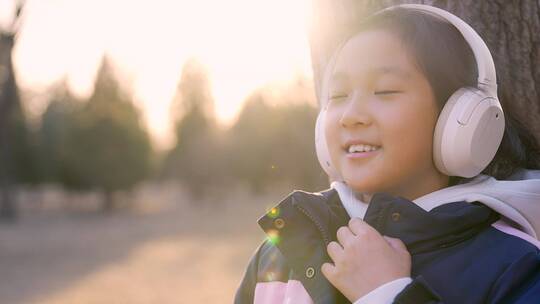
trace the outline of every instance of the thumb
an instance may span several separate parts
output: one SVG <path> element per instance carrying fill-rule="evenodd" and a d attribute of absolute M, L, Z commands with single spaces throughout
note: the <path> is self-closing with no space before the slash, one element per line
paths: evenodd
<path fill-rule="evenodd" d="M 332 282 L 335 274 L 335 267 L 333 264 L 329 263 L 324 263 L 321 267 L 321 271 L 326 278 L 330 281 Z"/>

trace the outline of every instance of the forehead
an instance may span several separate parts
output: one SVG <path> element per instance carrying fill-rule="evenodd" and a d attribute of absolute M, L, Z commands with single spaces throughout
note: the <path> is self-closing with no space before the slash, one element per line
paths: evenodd
<path fill-rule="evenodd" d="M 373 77 L 385 75 L 391 75 L 399 77 L 407 78 L 418 72 L 413 60 L 409 52 L 403 45 L 397 36 L 387 31 L 381 30 L 369 30 L 371 31 L 362 32 L 349 39 L 339 52 L 331 77 L 331 81 L 338 81 L 361 77 Z"/>

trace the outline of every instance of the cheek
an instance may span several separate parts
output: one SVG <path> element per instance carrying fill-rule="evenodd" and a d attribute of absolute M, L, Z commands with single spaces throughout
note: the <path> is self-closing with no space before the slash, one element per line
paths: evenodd
<path fill-rule="evenodd" d="M 429 109 L 424 108 L 416 109 L 408 108 L 395 112 L 395 115 L 388 115 L 385 120 L 387 123 L 384 131 L 383 138 L 388 149 L 387 152 L 392 153 L 394 157 L 401 159 L 406 163 L 419 159 L 427 159 L 431 160 L 432 156 L 434 130 L 436 119 Z"/>
<path fill-rule="evenodd" d="M 344 151 L 341 145 L 341 126 L 340 122 L 341 116 L 341 112 L 335 109 L 332 110 L 328 110 L 327 115 L 325 121 L 325 131 L 327 146 L 329 154 L 330 159 L 336 170 L 342 174 L 342 158 L 344 154 Z"/>

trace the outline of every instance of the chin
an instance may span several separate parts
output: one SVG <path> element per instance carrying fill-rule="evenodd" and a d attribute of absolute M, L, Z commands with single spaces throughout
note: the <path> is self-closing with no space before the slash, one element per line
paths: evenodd
<path fill-rule="evenodd" d="M 378 189 L 380 188 L 374 187 L 370 187 L 364 184 L 349 184 L 348 182 L 349 187 L 354 191 L 359 193 L 363 193 L 372 194 L 379 192 L 384 192 Z"/>
<path fill-rule="evenodd" d="M 359 192 L 372 193 L 379 192 L 382 187 L 380 181 L 376 177 L 356 174 L 350 174 L 344 173 L 343 177 L 348 186 L 355 191 Z"/>

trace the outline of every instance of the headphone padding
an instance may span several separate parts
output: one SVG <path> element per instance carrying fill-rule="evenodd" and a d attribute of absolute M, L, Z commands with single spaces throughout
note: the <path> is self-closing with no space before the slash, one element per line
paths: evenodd
<path fill-rule="evenodd" d="M 433 149 L 435 166 L 442 172 L 450 176 L 472 177 L 484 170 L 494 157 L 501 142 L 504 132 L 504 115 L 500 103 L 496 98 L 486 95 L 483 91 L 470 87 L 457 90 L 449 99 L 441 112 L 435 128 Z"/>

